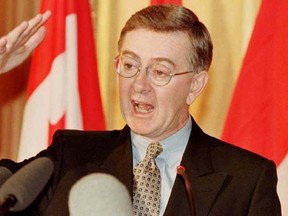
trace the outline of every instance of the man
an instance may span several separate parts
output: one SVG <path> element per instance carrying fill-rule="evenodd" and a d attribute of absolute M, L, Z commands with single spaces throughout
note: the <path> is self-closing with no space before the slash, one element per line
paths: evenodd
<path fill-rule="evenodd" d="M 255 154 L 223 142 L 204 133 L 189 114 L 189 106 L 202 92 L 208 79 L 208 71 L 212 58 L 212 43 L 208 31 L 193 12 L 181 6 L 164 5 L 148 7 L 136 13 L 128 20 L 121 33 L 118 44 L 119 53 L 115 59 L 116 68 L 119 78 L 119 84 L 121 108 L 123 116 L 127 124 L 123 130 L 90 132 L 65 130 L 58 131 L 54 136 L 52 145 L 46 150 L 39 153 L 36 157 L 46 156 L 53 160 L 55 168 L 51 179 L 42 192 L 32 205 L 21 214 L 28 215 L 69 215 L 67 201 L 71 187 L 81 177 L 94 172 L 103 172 L 113 175 L 127 187 L 133 202 L 133 210 L 135 215 L 202 215 L 221 216 L 225 215 L 274 216 L 281 215 L 279 200 L 276 191 L 277 177 L 274 163 Z M 141 181 L 143 168 L 138 166 L 147 160 L 151 170 L 155 171 L 152 175 L 155 182 L 151 182 L 145 177 L 144 187 Z M 0 161 L 0 166 L 5 166 L 14 172 L 34 158 L 19 164 L 9 161 Z M 177 165 L 182 165 L 186 171 L 181 175 L 177 175 Z M 147 196 L 151 196 L 152 201 L 146 200 L 143 190 L 147 190 Z M 149 153 L 150 158 L 146 157 L 146 149 L 153 143 Z M 159 174 L 161 178 L 158 183 Z"/>

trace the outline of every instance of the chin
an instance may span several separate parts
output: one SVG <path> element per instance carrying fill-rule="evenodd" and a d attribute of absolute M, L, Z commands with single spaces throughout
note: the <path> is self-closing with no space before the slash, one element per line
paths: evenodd
<path fill-rule="evenodd" d="M 147 128 L 147 124 L 139 123 L 134 123 L 130 124 L 128 123 L 129 126 L 133 132 L 141 135 L 146 136 L 148 134 L 149 134 L 153 133 L 153 129 L 148 127 Z"/>

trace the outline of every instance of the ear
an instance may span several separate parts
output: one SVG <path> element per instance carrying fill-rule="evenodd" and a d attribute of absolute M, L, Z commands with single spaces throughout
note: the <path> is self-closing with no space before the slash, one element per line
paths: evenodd
<path fill-rule="evenodd" d="M 194 74 L 191 82 L 190 89 L 189 93 L 186 100 L 187 105 L 193 104 L 192 103 L 201 93 L 206 85 L 206 84 L 208 80 L 208 72 L 206 71 L 201 71 L 200 73 Z"/>

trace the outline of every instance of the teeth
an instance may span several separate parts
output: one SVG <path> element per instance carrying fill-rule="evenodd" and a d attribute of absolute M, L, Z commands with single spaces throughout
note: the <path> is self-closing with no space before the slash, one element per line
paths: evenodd
<path fill-rule="evenodd" d="M 135 110 L 140 113 L 148 113 L 152 111 L 154 109 L 150 108 L 152 109 L 144 109 L 138 106 L 135 106 Z"/>
<path fill-rule="evenodd" d="M 152 105 L 136 102 L 134 100 L 134 106 L 136 111 L 140 113 L 149 113 L 153 111 L 154 107 Z"/>

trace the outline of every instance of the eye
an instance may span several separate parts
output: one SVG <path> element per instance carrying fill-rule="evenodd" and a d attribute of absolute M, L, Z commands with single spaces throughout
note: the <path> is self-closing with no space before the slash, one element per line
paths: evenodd
<path fill-rule="evenodd" d="M 153 74 L 158 77 L 165 76 L 166 75 L 164 71 L 158 70 L 153 70 Z"/>
<path fill-rule="evenodd" d="M 162 65 L 156 65 L 151 68 L 152 76 L 157 79 L 161 79 L 166 78 L 170 76 L 170 70 L 166 67 Z"/>
<path fill-rule="evenodd" d="M 128 58 L 123 58 L 121 59 L 122 67 L 125 71 L 137 70 L 139 67 L 139 63 L 136 61 L 132 59 Z"/>
<path fill-rule="evenodd" d="M 126 70 L 133 70 L 137 67 L 136 66 L 130 63 L 123 63 L 123 68 Z"/>

